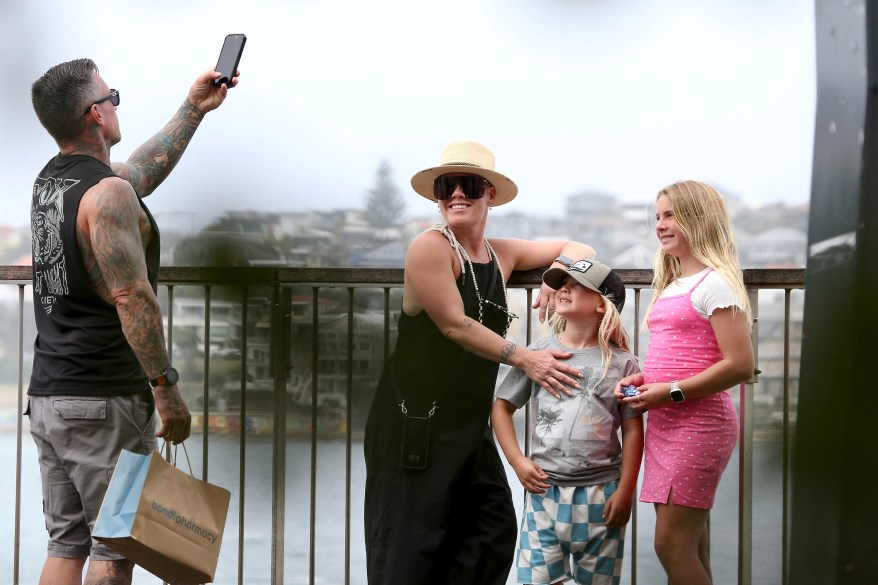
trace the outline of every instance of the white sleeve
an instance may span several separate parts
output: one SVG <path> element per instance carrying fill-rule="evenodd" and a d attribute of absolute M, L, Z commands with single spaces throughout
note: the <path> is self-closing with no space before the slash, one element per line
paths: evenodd
<path fill-rule="evenodd" d="M 694 307 L 699 314 L 706 318 L 708 318 L 718 309 L 734 306 L 740 306 L 731 287 L 716 271 L 712 271 L 695 289 L 692 293 L 691 298 Z"/>

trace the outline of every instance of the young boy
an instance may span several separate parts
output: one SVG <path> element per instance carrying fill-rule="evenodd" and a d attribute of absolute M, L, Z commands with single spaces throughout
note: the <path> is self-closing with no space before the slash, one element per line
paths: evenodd
<path fill-rule="evenodd" d="M 518 582 L 537 585 L 563 582 L 571 578 L 578 584 L 615 585 L 620 582 L 626 525 L 630 517 L 643 450 L 643 417 L 615 399 L 612 391 L 620 379 L 639 370 L 619 314 L 625 302 L 625 288 L 619 276 L 606 266 L 594 260 L 578 260 L 567 269 L 551 268 L 542 276 L 545 284 L 557 290 L 553 334 L 532 344 L 529 349 L 556 349 L 573 353 L 568 363 L 580 368 L 584 374 L 582 388 L 570 396 L 553 397 L 518 370 L 511 370 L 497 391 L 492 414 L 492 425 L 504 453 L 527 493 L 521 526 L 517 560 Z M 524 405 L 532 401 L 535 418 L 530 459 L 521 453 L 511 415 Z M 622 445 L 617 434 L 621 426 Z"/>

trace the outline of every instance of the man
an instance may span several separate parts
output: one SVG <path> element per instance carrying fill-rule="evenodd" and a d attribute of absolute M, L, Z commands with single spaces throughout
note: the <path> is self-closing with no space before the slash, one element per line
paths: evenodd
<path fill-rule="evenodd" d="M 91 538 L 91 532 L 121 448 L 144 454 L 155 448 L 155 436 L 176 444 L 189 437 L 191 416 L 176 384 L 178 377 L 167 352 L 160 309 L 156 296 L 160 236 L 153 217 L 142 201 L 171 173 L 205 114 L 223 103 L 229 87 L 212 83 L 221 75 L 211 69 L 198 76 L 180 109 L 161 131 L 137 149 L 125 163 L 110 163 L 110 148 L 122 139 L 115 107 L 120 104 L 119 91 L 110 88 L 90 59 L 79 59 L 54 66 L 32 85 L 32 102 L 39 120 L 59 146 L 59 152 L 39 174 L 34 184 L 31 214 L 33 234 L 33 289 L 37 331 L 28 405 L 32 434 L 39 452 L 45 518 L 49 537 L 47 558 L 40 579 L 40 585 L 82 584 L 86 558 L 90 559 L 84 583 L 130 583 L 134 564 Z M 154 411 L 161 417 L 161 428 L 155 433 Z"/>

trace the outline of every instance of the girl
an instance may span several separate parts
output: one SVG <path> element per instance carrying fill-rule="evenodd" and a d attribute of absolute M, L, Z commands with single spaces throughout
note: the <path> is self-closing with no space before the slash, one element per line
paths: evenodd
<path fill-rule="evenodd" d="M 643 372 L 621 379 L 615 390 L 616 398 L 641 413 L 649 410 L 641 501 L 656 504 L 655 551 L 672 585 L 711 585 L 712 579 L 708 553 L 707 521 L 720 478 L 735 446 L 738 424 L 736 410 L 726 389 L 745 381 L 754 373 L 754 358 L 750 338 L 751 312 L 739 265 L 730 218 L 722 196 L 710 185 L 694 181 L 682 181 L 662 189 L 657 196 L 656 231 L 660 244 L 655 260 L 653 285 L 655 289 L 646 317 L 651 336 Z M 620 387 L 632 384 L 638 387 L 639 396 L 624 398 Z"/>
<path fill-rule="evenodd" d="M 583 371 L 582 388 L 571 397 L 558 398 L 544 391 L 520 369 L 511 370 L 498 390 L 491 418 L 498 441 L 527 493 L 521 527 L 517 566 L 518 583 L 535 584 L 559 583 L 571 578 L 576 582 L 596 585 L 617 583 L 621 574 L 625 528 L 629 519 L 643 450 L 643 417 L 629 406 L 617 403 L 612 394 L 617 380 L 638 370 L 636 359 L 630 352 L 628 337 L 618 315 L 624 304 L 625 290 L 622 281 L 610 268 L 594 260 L 579 260 L 566 269 L 550 268 L 543 276 L 544 283 L 556 291 L 554 334 L 531 345 L 530 349 L 572 352 L 570 363 Z M 512 420 L 513 412 L 532 400 L 537 419 L 533 430 L 531 459 L 521 453 Z M 620 425 L 623 433 L 621 447 L 618 436 Z"/>

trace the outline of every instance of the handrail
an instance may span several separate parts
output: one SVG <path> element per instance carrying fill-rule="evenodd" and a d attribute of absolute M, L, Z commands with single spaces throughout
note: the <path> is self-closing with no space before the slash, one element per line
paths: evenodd
<path fill-rule="evenodd" d="M 158 280 L 164 284 L 249 284 L 281 282 L 287 284 L 310 284 L 333 283 L 341 285 L 383 285 L 403 282 L 404 269 L 398 268 L 273 268 L 251 267 L 184 267 L 169 266 L 160 268 Z M 804 288 L 805 268 L 765 269 L 743 269 L 743 278 L 746 286 L 762 289 L 775 288 Z M 0 282 L 30 282 L 32 277 L 31 267 L 19 265 L 0 265 Z M 651 285 L 652 269 L 615 269 L 626 285 Z M 511 275 L 509 285 L 514 286 L 538 285 L 541 278 L 542 270 L 517 271 Z"/>

